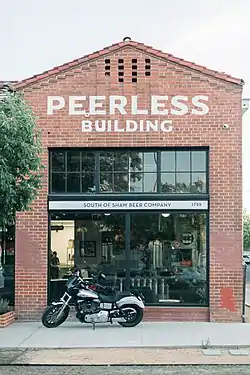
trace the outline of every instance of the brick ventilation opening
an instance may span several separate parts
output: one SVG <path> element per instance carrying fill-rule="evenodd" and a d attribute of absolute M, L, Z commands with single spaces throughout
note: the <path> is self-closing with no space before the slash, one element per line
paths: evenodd
<path fill-rule="evenodd" d="M 122 59 L 118 59 L 118 81 L 119 83 L 123 83 L 124 81 L 124 60 Z"/>
<path fill-rule="evenodd" d="M 110 76 L 110 68 L 111 70 L 110 63 L 110 59 L 105 59 L 105 76 Z"/>
<path fill-rule="evenodd" d="M 132 83 L 137 83 L 137 59 L 132 59 Z"/>
<path fill-rule="evenodd" d="M 151 63 L 150 59 L 145 59 L 145 76 L 150 76 L 151 74 L 151 67 L 150 63 Z"/>

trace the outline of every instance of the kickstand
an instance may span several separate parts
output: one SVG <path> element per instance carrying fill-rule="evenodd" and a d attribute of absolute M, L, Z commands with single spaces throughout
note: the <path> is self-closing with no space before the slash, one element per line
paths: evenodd
<path fill-rule="evenodd" d="M 92 329 L 95 330 L 96 326 L 95 321 L 93 319 L 91 323 L 92 323 Z"/>

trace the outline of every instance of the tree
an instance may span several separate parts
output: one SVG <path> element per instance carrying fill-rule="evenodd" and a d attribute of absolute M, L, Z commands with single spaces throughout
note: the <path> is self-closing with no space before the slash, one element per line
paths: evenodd
<path fill-rule="evenodd" d="M 243 215 L 243 247 L 245 251 L 248 250 L 250 250 L 250 215 L 248 214 L 247 214 L 246 210 L 244 210 Z"/>
<path fill-rule="evenodd" d="M 41 184 L 43 166 L 40 157 L 42 150 L 40 139 L 40 133 L 35 124 L 35 117 L 31 109 L 25 101 L 22 94 L 8 91 L 0 101 L 0 227 L 4 230 L 8 225 L 12 225 L 15 221 L 16 212 L 28 210 L 32 202 L 36 197 Z"/>

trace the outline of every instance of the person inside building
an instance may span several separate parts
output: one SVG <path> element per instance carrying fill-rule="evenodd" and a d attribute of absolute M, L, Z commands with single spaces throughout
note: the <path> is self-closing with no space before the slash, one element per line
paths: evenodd
<path fill-rule="evenodd" d="M 60 261 L 57 255 L 57 253 L 55 250 L 51 255 L 51 264 L 50 262 L 51 268 L 51 279 L 59 279 L 59 275 Z"/>

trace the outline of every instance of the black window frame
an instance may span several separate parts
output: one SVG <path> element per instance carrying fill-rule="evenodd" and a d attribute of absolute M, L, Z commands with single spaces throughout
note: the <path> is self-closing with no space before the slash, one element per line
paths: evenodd
<path fill-rule="evenodd" d="M 75 195 L 96 196 L 101 194 L 104 195 L 132 195 L 134 194 L 155 196 L 164 195 L 169 195 L 173 197 L 177 195 L 183 196 L 184 195 L 191 197 L 204 196 L 209 194 L 209 147 L 169 147 L 147 148 L 142 148 L 64 148 L 52 148 L 48 149 L 49 155 L 49 172 L 48 191 L 50 196 L 61 195 Z M 127 152 L 150 153 L 156 153 L 156 190 L 151 192 L 145 191 L 113 191 L 109 190 L 105 192 L 100 189 L 100 154 L 106 152 L 115 153 L 119 152 L 123 153 Z M 191 185 L 189 192 L 179 192 L 175 191 L 171 192 L 163 192 L 161 188 L 161 177 L 163 173 L 171 173 L 175 174 L 175 190 L 176 188 L 176 175 L 183 172 L 178 171 L 176 166 L 177 152 L 182 152 L 185 151 L 190 151 L 190 169 L 184 172 L 190 174 L 190 182 L 192 182 L 192 177 L 193 173 L 204 173 L 206 177 L 206 190 L 203 192 L 191 192 Z M 82 153 L 93 153 L 95 161 L 95 169 L 93 170 L 94 176 L 94 182 L 95 188 L 93 192 L 82 192 Z M 80 152 L 81 157 L 80 168 L 80 172 L 67 172 L 67 152 L 71 152 L 73 151 Z M 172 172 L 165 172 L 161 167 L 161 152 L 166 152 L 168 151 L 175 152 L 175 170 Z M 205 153 L 206 163 L 205 171 L 192 170 L 192 152 L 196 151 L 201 151 Z M 67 174 L 71 174 L 74 173 L 80 173 L 80 187 L 78 192 L 67 192 Z M 56 172 L 52 171 L 52 152 L 60 152 L 64 153 L 64 171 Z M 65 178 L 64 192 L 52 192 L 52 174 L 64 174 Z M 145 172 L 143 166 L 143 171 L 139 172 L 143 175 L 151 172 Z"/>

